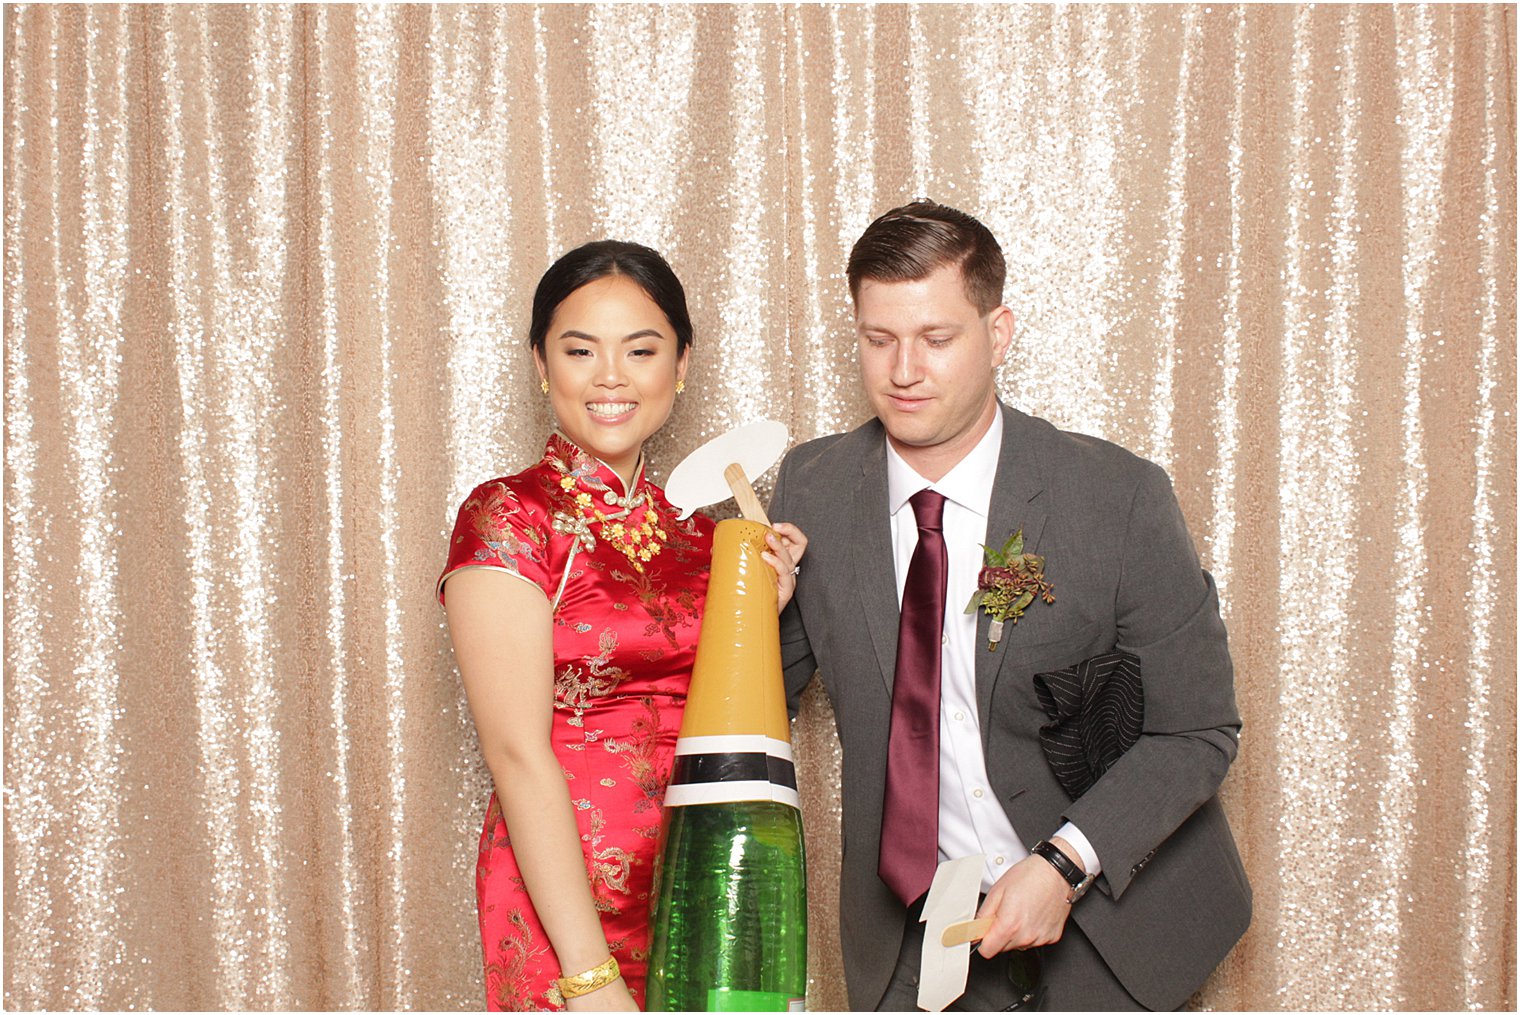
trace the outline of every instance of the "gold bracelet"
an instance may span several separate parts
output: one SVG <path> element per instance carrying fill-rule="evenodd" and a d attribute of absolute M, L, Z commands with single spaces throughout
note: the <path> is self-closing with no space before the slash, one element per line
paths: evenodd
<path fill-rule="evenodd" d="M 615 957 L 609 955 L 608 959 L 595 967 L 573 976 L 559 978 L 557 982 L 562 996 L 566 1000 L 591 993 L 611 983 L 620 977 L 620 968 Z"/>

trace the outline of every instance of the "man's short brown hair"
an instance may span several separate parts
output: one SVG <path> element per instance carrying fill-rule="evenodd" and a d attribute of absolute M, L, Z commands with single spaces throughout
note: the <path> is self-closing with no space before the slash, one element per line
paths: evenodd
<path fill-rule="evenodd" d="M 967 299 L 984 315 L 1002 304 L 1006 267 L 1001 248 L 989 230 L 977 218 L 951 207 L 927 200 L 918 200 L 884 213 L 867 228 L 852 249 L 846 270 L 852 299 L 858 300 L 861 281 L 900 282 L 921 280 L 947 264 L 960 266 Z"/>

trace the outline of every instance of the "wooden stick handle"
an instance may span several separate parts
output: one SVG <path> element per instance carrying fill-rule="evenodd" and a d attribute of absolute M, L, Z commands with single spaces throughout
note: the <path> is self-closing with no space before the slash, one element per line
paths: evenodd
<path fill-rule="evenodd" d="M 749 520 L 761 523 L 769 527 L 771 523 L 752 486 L 742 467 L 737 462 L 727 466 L 724 471 L 724 476 L 744 517 Z"/>
<path fill-rule="evenodd" d="M 946 926 L 941 936 L 941 942 L 944 947 L 949 947 L 981 939 L 991 927 L 993 920 L 984 918 L 954 923 Z"/>

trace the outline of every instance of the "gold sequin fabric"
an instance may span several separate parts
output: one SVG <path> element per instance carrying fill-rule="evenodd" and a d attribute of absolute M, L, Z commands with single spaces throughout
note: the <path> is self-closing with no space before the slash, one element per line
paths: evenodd
<path fill-rule="evenodd" d="M 1244 735 L 1223 796 L 1256 891 L 1252 929 L 1193 1002 L 1204 1009 L 1506 1009 L 1515 999 L 1515 18 L 1513 6 L 601 6 L 18 6 L 4 8 L 4 999 L 8 1008 L 473 1008 L 484 995 L 471 878 L 485 774 L 432 589 L 455 509 L 476 482 L 533 464 L 552 423 L 525 342 L 531 289 L 552 259 L 582 241 L 610 235 L 658 246 L 686 284 L 697 335 L 685 394 L 647 451 L 665 469 L 722 429 L 775 416 L 801 441 L 865 419 L 843 273 L 848 247 L 877 213 L 922 194 L 975 212 L 1003 241 L 1018 337 L 998 388 L 1018 408 L 1125 445 L 1167 467 L 1229 623 Z M 826 700 L 814 687 L 795 729 L 812 876 L 811 1008 L 844 1006 L 837 939 L 838 757 Z"/>

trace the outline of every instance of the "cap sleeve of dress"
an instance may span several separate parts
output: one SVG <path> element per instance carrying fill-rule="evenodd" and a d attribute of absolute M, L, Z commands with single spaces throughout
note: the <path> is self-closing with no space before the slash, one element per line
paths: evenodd
<path fill-rule="evenodd" d="M 450 541 L 447 563 L 438 581 L 436 590 L 440 603 L 444 603 L 444 584 L 450 576 L 469 568 L 483 568 L 501 571 L 533 584 L 552 600 L 556 590 L 551 584 L 547 560 L 550 529 L 545 513 L 521 499 L 510 480 L 496 480 L 478 486 L 462 504 Z"/>

